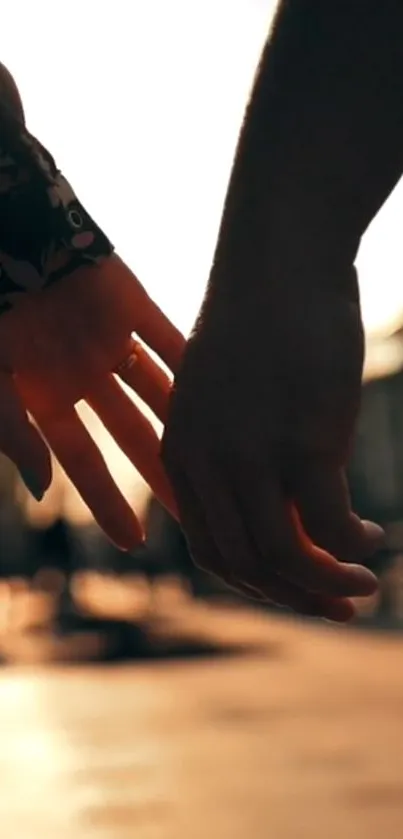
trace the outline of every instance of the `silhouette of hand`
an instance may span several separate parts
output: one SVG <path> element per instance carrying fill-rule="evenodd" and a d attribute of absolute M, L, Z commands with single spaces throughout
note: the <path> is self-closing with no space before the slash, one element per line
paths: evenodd
<path fill-rule="evenodd" d="M 163 459 L 176 494 L 181 518 L 194 559 L 201 566 L 250 596 L 266 598 L 305 614 L 320 615 L 343 622 L 355 613 L 350 597 L 368 595 L 376 590 L 376 578 L 360 564 L 378 548 L 383 535 L 378 526 L 363 522 L 352 512 L 344 470 L 350 446 L 359 403 L 363 355 L 363 335 L 356 286 L 348 294 L 317 290 L 309 296 L 295 290 L 292 295 L 277 290 L 274 296 L 264 290 L 259 301 L 252 293 L 248 299 L 207 299 L 189 344 L 172 396 L 171 411 L 163 440 Z"/>

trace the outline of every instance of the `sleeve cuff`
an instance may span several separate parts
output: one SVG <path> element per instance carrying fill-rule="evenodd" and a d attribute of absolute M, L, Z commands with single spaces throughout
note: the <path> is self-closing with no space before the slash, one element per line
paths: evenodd
<path fill-rule="evenodd" d="M 43 289 L 74 271 L 80 266 L 98 262 L 113 253 L 113 246 L 79 201 L 70 185 L 57 168 L 52 156 L 26 129 L 22 122 L 7 115 L 5 120 L 0 112 L 1 125 L 0 130 L 0 313 L 10 309 L 22 294 Z"/>

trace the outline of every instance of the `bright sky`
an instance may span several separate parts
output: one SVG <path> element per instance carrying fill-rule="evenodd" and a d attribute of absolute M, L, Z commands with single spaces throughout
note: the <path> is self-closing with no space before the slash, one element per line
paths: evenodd
<path fill-rule="evenodd" d="M 12 0 L 2 20 L 2 61 L 10 68 L 21 90 L 30 129 L 50 150 L 95 219 L 103 226 L 118 250 L 173 321 L 186 332 L 191 326 L 207 280 L 235 145 L 252 77 L 274 8 L 274 0 L 118 0 L 102 3 L 98 0 L 71 0 L 64 4 L 49 0 Z M 364 315 L 368 329 L 380 329 L 403 310 L 403 252 L 401 225 L 403 218 L 403 186 L 399 186 L 369 231 L 358 258 Z"/>

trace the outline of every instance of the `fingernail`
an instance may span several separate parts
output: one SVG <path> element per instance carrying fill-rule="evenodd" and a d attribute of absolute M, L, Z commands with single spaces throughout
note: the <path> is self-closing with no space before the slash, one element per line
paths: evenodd
<path fill-rule="evenodd" d="M 375 552 L 385 547 L 386 545 L 386 535 L 384 529 L 378 525 L 371 521 L 362 521 L 366 534 L 368 538 L 371 543 L 371 549 Z"/>
<path fill-rule="evenodd" d="M 25 485 L 28 490 L 39 503 L 44 495 L 44 491 L 43 487 L 36 474 L 32 471 L 28 469 L 23 469 L 25 470 L 20 470 L 20 474 L 23 481 Z"/>

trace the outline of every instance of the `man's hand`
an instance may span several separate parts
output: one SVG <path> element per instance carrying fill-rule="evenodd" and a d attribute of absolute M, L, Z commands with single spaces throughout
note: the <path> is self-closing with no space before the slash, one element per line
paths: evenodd
<path fill-rule="evenodd" d="M 177 379 L 163 445 L 163 459 L 175 491 L 181 518 L 195 562 L 251 596 L 263 597 L 303 613 L 319 615 L 341 621 L 349 619 L 355 611 L 349 597 L 368 595 L 377 590 L 374 574 L 360 565 L 378 546 L 383 532 L 375 525 L 361 522 L 351 509 L 344 471 L 359 403 L 363 353 L 363 335 L 356 287 L 353 281 L 349 294 L 316 289 L 314 295 L 280 292 L 270 296 L 262 283 L 261 299 L 248 292 L 237 301 L 210 299 L 203 309 Z"/>
<path fill-rule="evenodd" d="M 113 255 L 98 265 L 82 268 L 44 291 L 23 295 L 13 309 L 0 317 L 0 449 L 15 462 L 28 486 L 38 499 L 43 495 L 51 481 L 50 447 L 107 535 L 122 548 L 130 548 L 142 538 L 141 528 L 133 512 L 109 474 L 102 456 L 75 410 L 77 401 L 86 400 L 162 502 L 175 514 L 175 503 L 159 458 L 160 441 L 152 425 L 121 388 L 114 374 L 118 374 L 141 398 L 161 421 L 165 421 L 171 384 L 168 377 L 140 344 L 131 337 L 133 331 L 175 372 L 178 367 L 185 343 L 181 335 L 149 298 L 142 286 L 119 258 Z M 43 436 L 29 419 L 29 415 L 34 418 Z"/>
<path fill-rule="evenodd" d="M 376 526 L 363 523 L 352 513 L 344 473 L 359 403 L 363 355 L 363 337 L 356 282 L 353 267 L 361 237 L 403 172 L 402 48 L 403 7 L 401 3 L 334 3 L 306 0 L 282 0 L 261 58 L 241 131 L 225 203 L 206 300 L 178 378 L 164 444 L 164 461 L 176 492 L 182 520 L 195 561 L 245 592 L 254 592 L 300 611 L 346 621 L 354 612 L 349 596 L 371 594 L 376 588 L 376 579 L 360 565 L 375 549 L 382 534 Z"/>

